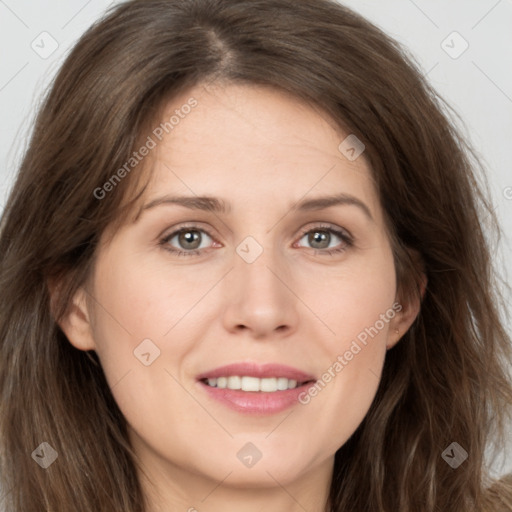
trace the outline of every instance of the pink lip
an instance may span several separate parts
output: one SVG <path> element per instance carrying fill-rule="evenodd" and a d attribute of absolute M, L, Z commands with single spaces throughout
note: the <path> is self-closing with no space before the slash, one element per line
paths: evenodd
<path fill-rule="evenodd" d="M 306 392 L 309 387 L 314 385 L 315 377 L 292 367 L 278 364 L 236 363 L 214 369 L 197 376 L 199 386 L 211 397 L 235 411 L 255 415 L 266 415 L 278 413 L 296 404 L 300 394 Z M 225 388 L 217 388 L 209 386 L 203 381 L 208 378 L 216 378 L 223 376 L 248 376 L 261 378 L 276 377 L 285 377 L 303 384 L 293 389 L 271 392 L 247 392 L 240 390 L 232 390 Z"/>
<path fill-rule="evenodd" d="M 203 373 L 197 376 L 198 380 L 228 376 L 248 376 L 260 378 L 280 377 L 284 377 L 295 380 L 298 382 L 305 382 L 311 380 L 317 380 L 314 376 L 287 365 L 268 363 L 264 364 L 250 363 L 245 362 L 243 363 L 235 363 L 223 366 Z"/>

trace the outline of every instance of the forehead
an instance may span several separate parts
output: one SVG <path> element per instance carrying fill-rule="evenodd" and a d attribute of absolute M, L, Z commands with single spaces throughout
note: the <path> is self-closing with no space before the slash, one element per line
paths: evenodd
<path fill-rule="evenodd" d="M 168 103 L 162 113 L 160 128 L 164 127 L 164 133 L 159 145 L 162 151 L 167 146 L 172 147 L 172 152 L 178 156 L 181 152 L 190 151 L 191 145 L 201 150 L 187 155 L 187 157 L 204 156 L 204 151 L 214 151 L 217 156 L 227 156 L 234 155 L 242 160 L 245 154 L 253 158 L 259 154 L 261 160 L 284 155 L 287 161 L 294 161 L 312 153 L 332 153 L 337 147 L 344 134 L 328 116 L 319 109 L 283 91 L 265 86 L 230 84 L 212 86 L 198 86 Z M 197 105 L 185 111 L 189 112 L 184 115 L 185 107 L 192 97 Z M 175 125 L 165 130 L 164 124 L 173 118 Z M 177 118 L 176 113 L 181 113 L 180 119 Z"/>
<path fill-rule="evenodd" d="M 347 193 L 356 196 L 367 204 L 377 218 L 379 206 L 371 170 L 363 154 L 355 160 L 349 159 L 340 149 L 340 144 L 350 135 L 337 126 L 330 117 L 319 109 L 277 89 L 250 85 L 226 84 L 214 86 L 197 86 L 174 98 L 164 106 L 149 135 L 156 145 L 145 163 L 151 165 L 151 178 L 140 205 L 166 193 L 226 198 L 236 211 L 240 206 L 250 207 L 257 211 L 264 202 L 267 207 L 285 202 L 287 207 L 302 199 L 321 194 Z"/>

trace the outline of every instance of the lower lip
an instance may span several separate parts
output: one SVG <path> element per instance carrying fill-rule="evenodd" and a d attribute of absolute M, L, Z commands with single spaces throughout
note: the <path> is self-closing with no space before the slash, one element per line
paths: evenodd
<path fill-rule="evenodd" d="M 235 411 L 250 414 L 268 415 L 278 413 L 298 403 L 299 395 L 307 391 L 309 387 L 313 386 L 315 382 L 309 382 L 293 389 L 271 392 L 248 392 L 240 390 L 233 390 L 226 388 L 218 388 L 210 386 L 201 381 L 198 381 L 199 385 L 212 397 Z"/>

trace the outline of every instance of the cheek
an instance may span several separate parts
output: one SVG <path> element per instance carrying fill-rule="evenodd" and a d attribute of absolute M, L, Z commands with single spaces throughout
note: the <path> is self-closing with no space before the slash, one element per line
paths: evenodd
<path fill-rule="evenodd" d="M 334 280 L 331 275 L 328 293 L 324 292 L 324 297 L 322 302 L 318 304 L 319 310 L 327 312 L 326 316 L 322 316 L 335 335 L 326 338 L 329 342 L 329 350 L 334 356 L 349 349 L 353 340 L 358 340 L 362 342 L 372 339 L 375 343 L 367 344 L 364 357 L 358 357 L 359 361 L 369 356 L 372 347 L 381 343 L 386 337 L 389 326 L 389 321 L 394 315 L 393 305 L 395 301 L 396 291 L 396 278 L 393 258 L 390 248 L 385 245 L 382 249 L 374 252 L 367 258 L 353 258 Z"/>
<path fill-rule="evenodd" d="M 130 380 L 142 364 L 136 357 L 138 347 L 146 347 L 143 353 L 150 352 L 153 359 L 161 348 L 161 337 L 173 326 L 173 319 L 176 309 L 170 306 L 180 304 L 179 295 L 184 291 L 170 288 L 156 271 L 139 266 L 128 258 L 121 257 L 118 252 L 118 256 L 108 254 L 104 256 L 96 272 L 94 291 L 96 306 L 95 310 L 94 335 L 96 350 L 109 383 L 113 389 L 128 372 L 132 372 Z"/>
<path fill-rule="evenodd" d="M 329 298 L 324 304 L 317 303 L 317 307 L 324 307 L 328 313 L 323 319 L 334 334 L 323 337 L 323 351 L 326 356 L 319 380 L 316 385 L 301 397 L 301 401 L 309 410 L 308 414 L 314 417 L 322 417 L 324 421 L 314 424 L 312 432 L 315 436 L 329 440 L 325 447 L 325 454 L 334 451 L 346 442 L 363 420 L 373 400 L 379 384 L 382 367 L 386 353 L 386 345 L 389 329 L 389 322 L 395 315 L 395 274 L 392 256 L 390 251 L 387 257 L 376 259 L 373 263 L 368 259 L 346 267 L 341 275 L 333 280 Z"/>
<path fill-rule="evenodd" d="M 132 349 L 145 338 L 160 340 L 183 318 L 199 300 L 211 284 L 207 277 L 197 272 L 187 272 L 184 279 L 183 268 L 178 266 L 174 269 L 166 268 L 151 261 L 126 258 L 105 258 L 101 268 L 98 267 L 95 290 L 98 297 L 100 320 L 96 327 L 97 342 L 103 351 L 115 339 L 133 345 Z M 121 343 L 116 342 L 116 347 Z"/>
<path fill-rule="evenodd" d="M 201 336 L 201 329 L 209 326 L 208 322 L 198 323 L 195 317 L 198 303 L 204 305 L 201 299 L 212 286 L 212 272 L 184 271 L 187 267 L 177 266 L 173 268 L 154 263 L 150 258 L 140 259 L 121 256 L 125 251 L 118 251 L 117 256 L 105 255 L 97 269 L 95 282 L 96 316 L 94 331 L 97 352 L 107 379 L 116 400 L 125 415 L 139 414 L 135 406 L 142 403 L 157 403 L 163 390 L 172 387 L 172 380 L 165 370 L 170 369 L 182 381 L 186 357 L 194 348 L 192 332 Z M 144 424 L 149 416 L 146 412 L 141 419 Z M 144 366 L 144 359 L 149 359 L 150 365 Z"/>

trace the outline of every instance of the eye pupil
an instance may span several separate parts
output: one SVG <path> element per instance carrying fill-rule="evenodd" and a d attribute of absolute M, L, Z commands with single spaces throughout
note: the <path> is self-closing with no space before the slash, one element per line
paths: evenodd
<path fill-rule="evenodd" d="M 329 246 L 330 235 L 328 232 L 324 231 L 312 231 L 309 237 L 309 241 L 313 246 L 314 247 L 318 249 L 323 249 Z M 327 246 L 315 247 L 314 244 L 318 243 L 323 244 L 321 243 L 326 241 L 327 239 Z"/>

